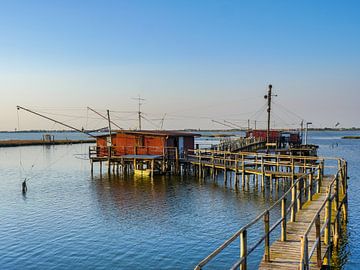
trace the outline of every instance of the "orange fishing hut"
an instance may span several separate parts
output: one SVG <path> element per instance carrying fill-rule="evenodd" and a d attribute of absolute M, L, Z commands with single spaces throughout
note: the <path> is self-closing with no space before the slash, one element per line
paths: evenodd
<path fill-rule="evenodd" d="M 180 158 L 185 156 L 189 149 L 194 149 L 194 138 L 201 135 L 192 133 L 175 131 L 126 131 L 120 130 L 112 133 L 110 138 L 110 134 L 104 134 L 98 135 L 96 140 L 97 154 L 98 157 L 103 157 L 108 156 L 109 150 L 111 148 L 111 156 L 138 155 L 158 155 L 177 154 Z"/>

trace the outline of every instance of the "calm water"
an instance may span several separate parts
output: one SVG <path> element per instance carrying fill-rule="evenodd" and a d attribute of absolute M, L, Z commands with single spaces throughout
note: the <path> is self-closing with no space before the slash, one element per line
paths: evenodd
<path fill-rule="evenodd" d="M 275 201 L 279 194 L 258 191 L 251 185 L 248 190 L 237 190 L 223 185 L 221 179 L 215 182 L 209 180 L 202 182 L 191 177 L 156 177 L 152 180 L 146 179 L 109 177 L 104 174 L 101 178 L 96 169 L 93 178 L 89 172 L 89 162 L 86 158 L 88 145 L 0 148 L 0 244 L 0 269 L 191 269 L 202 259 L 234 232 Z M 321 154 L 329 156 L 343 156 L 348 160 L 350 178 L 348 241 L 344 249 L 345 269 L 356 269 L 360 267 L 360 248 L 357 244 L 360 240 L 359 217 L 355 215 L 360 209 L 360 197 L 355 195 L 360 193 L 359 175 L 360 171 L 360 141 L 339 139 L 345 133 L 323 132 L 311 133 L 310 142 L 319 144 Z M 234 244 L 218 259 L 212 263 L 208 269 L 222 269 L 232 264 L 238 255 L 238 248 Z M 28 184 L 29 190 L 26 196 L 21 195 L 21 183 L 24 177 L 30 177 Z M 256 266 L 262 255 L 262 251 L 258 250 L 250 260 L 250 266 Z M 260 233 L 261 227 L 252 233 Z M 0 139 L 4 139 L 4 135 L 0 132 Z"/>

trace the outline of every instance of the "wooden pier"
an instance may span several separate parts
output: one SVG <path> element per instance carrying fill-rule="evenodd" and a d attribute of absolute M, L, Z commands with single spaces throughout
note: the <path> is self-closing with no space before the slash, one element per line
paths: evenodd
<path fill-rule="evenodd" d="M 205 269 L 208 264 L 234 242 L 239 240 L 239 257 L 233 259 L 231 269 L 247 269 L 248 257 L 252 255 L 255 249 L 263 247 L 264 255 L 259 265 L 259 269 L 320 269 L 325 266 L 330 266 L 333 251 L 339 247 L 342 225 L 347 223 L 347 163 L 344 159 L 272 155 L 253 153 L 238 153 L 218 152 L 206 150 L 197 150 L 188 158 L 198 169 L 198 176 L 203 178 L 208 170 L 210 175 L 216 175 L 215 170 L 230 171 L 237 176 L 242 174 L 243 184 L 246 179 L 245 175 L 261 175 L 263 188 L 267 184 L 271 190 L 273 182 L 286 178 L 290 183 L 290 188 L 272 205 L 248 224 L 241 228 L 203 260 L 195 268 L 196 270 Z M 248 239 L 247 234 L 259 226 L 263 228 L 263 234 L 259 235 L 257 239 Z M 280 235 L 279 239 L 271 243 L 270 239 L 276 235 Z M 224 173 L 224 182 L 228 181 Z M 237 179 L 234 184 L 239 184 Z M 250 242 L 255 244 L 248 246 Z"/>

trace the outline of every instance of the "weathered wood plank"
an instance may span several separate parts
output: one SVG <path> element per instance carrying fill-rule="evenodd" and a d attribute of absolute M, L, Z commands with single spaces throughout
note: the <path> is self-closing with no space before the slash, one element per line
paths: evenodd
<path fill-rule="evenodd" d="M 263 259 L 260 264 L 259 269 L 265 270 L 272 269 L 298 269 L 301 256 L 300 238 L 306 231 L 309 225 L 326 198 L 326 188 L 320 188 L 320 194 L 315 195 L 312 201 L 305 203 L 300 211 L 296 215 L 296 222 L 287 222 L 287 241 L 276 240 L 271 246 L 270 251 L 270 262 L 267 262 Z M 313 247 L 316 237 L 315 225 L 313 227 L 308 235 L 308 239 L 309 247 Z M 313 256 L 310 261 L 310 265 L 312 269 L 320 269 L 316 263 L 316 256 Z M 330 178 L 324 178 L 323 183 L 323 187 L 329 186 Z M 320 216 L 321 224 L 323 227 L 324 217 L 323 211 Z M 323 254 L 325 249 L 321 250 Z M 324 244 L 322 240 L 322 247 Z"/>

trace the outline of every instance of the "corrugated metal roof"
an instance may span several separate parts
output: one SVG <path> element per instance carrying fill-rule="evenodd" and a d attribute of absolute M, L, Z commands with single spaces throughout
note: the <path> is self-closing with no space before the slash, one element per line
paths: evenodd
<path fill-rule="evenodd" d="M 159 159 L 163 157 L 159 155 L 132 155 L 128 154 L 130 155 L 123 155 L 122 158 L 137 159 Z"/>
<path fill-rule="evenodd" d="M 91 133 L 92 136 L 96 137 L 100 137 L 109 136 L 109 132 L 97 132 L 95 133 Z M 110 134 L 114 135 L 118 133 L 117 132 L 113 132 Z"/>

